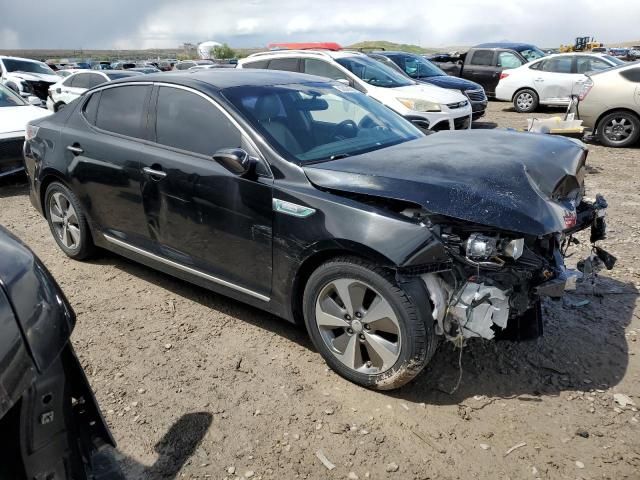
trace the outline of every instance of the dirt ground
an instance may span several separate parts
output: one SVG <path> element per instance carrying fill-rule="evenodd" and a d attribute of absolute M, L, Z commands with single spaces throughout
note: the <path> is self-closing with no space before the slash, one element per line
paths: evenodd
<path fill-rule="evenodd" d="M 128 478 L 297 479 L 574 479 L 579 478 L 640 479 L 640 413 L 640 310 L 638 306 L 640 222 L 640 148 L 613 150 L 591 143 L 586 183 L 590 194 L 603 193 L 609 201 L 609 238 L 601 245 L 619 258 L 616 269 L 602 274 L 595 288 L 583 287 L 561 302 L 545 302 L 545 337 L 526 343 L 471 341 L 462 353 L 463 379 L 457 392 L 449 394 L 458 379 L 458 352 L 450 345 L 442 345 L 428 368 L 412 383 L 393 393 L 375 393 L 349 383 L 329 371 L 303 330 L 252 308 L 107 253 L 87 263 L 72 262 L 56 247 L 44 219 L 29 204 L 25 182 L 5 181 L 0 188 L 0 221 L 37 253 L 61 285 L 79 317 L 72 339 L 118 445 L 118 457 Z M 492 102 L 481 127 L 525 127 L 527 117 L 513 112 L 507 104 Z M 336 467 L 330 471 L 318 460 L 319 451 Z M 550 110 L 539 116 L 562 113 Z M 589 253 L 585 242 L 580 252 Z"/>

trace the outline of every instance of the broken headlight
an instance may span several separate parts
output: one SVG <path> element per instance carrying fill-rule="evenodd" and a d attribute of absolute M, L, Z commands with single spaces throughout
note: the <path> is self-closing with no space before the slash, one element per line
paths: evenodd
<path fill-rule="evenodd" d="M 516 260 L 522 255 L 524 248 L 524 238 L 514 239 L 502 239 L 478 233 L 474 233 L 470 235 L 465 244 L 465 253 L 467 258 L 473 261 L 486 260 L 496 256 L 501 256 L 510 258 Z"/>

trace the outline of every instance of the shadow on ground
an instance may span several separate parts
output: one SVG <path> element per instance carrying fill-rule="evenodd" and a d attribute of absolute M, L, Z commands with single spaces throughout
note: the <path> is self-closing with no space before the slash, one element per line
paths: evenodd
<path fill-rule="evenodd" d="M 144 465 L 115 451 L 109 450 L 101 452 L 93 458 L 94 475 L 96 480 L 124 480 L 125 476 L 115 462 L 116 458 L 121 465 L 126 465 L 129 479 L 137 478 L 144 479 L 174 479 L 188 460 L 194 453 L 204 438 L 214 418 L 210 413 L 202 412 L 183 414 L 170 428 L 167 432 L 155 446 L 155 450 L 158 456 L 153 465 L 149 466 Z"/>

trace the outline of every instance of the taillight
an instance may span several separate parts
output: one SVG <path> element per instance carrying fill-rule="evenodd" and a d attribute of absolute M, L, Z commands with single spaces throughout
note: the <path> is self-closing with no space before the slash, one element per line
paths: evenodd
<path fill-rule="evenodd" d="M 582 101 L 584 100 L 592 88 L 593 86 L 593 81 L 590 79 L 583 83 L 582 88 L 578 96 L 579 100 Z"/>
<path fill-rule="evenodd" d="M 509 75 L 508 73 L 502 72 L 500 76 L 500 80 L 501 80 L 508 77 Z"/>
<path fill-rule="evenodd" d="M 29 124 L 27 124 L 25 131 L 25 141 L 29 141 L 36 137 L 37 133 L 38 133 L 39 127 Z"/>

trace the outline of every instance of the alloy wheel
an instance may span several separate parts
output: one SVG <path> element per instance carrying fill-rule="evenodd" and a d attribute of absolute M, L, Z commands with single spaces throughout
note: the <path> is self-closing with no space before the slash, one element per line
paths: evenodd
<path fill-rule="evenodd" d="M 75 249 L 79 247 L 80 241 L 80 227 L 78 218 L 75 209 L 67 197 L 62 192 L 56 192 L 51 195 L 49 202 L 49 216 L 54 231 L 64 246 L 70 249 Z"/>
<path fill-rule="evenodd" d="M 527 110 L 531 108 L 534 103 L 534 99 L 532 95 L 531 94 L 527 92 L 522 92 L 524 93 L 519 94 L 516 100 L 517 106 L 522 110 Z"/>
<path fill-rule="evenodd" d="M 624 141 L 634 133 L 634 126 L 630 119 L 624 116 L 616 116 L 604 125 L 603 132 L 607 139 L 615 143 L 619 143 Z"/>
<path fill-rule="evenodd" d="M 330 282 L 321 291 L 317 298 L 315 308 L 315 321 L 325 344 L 333 355 L 346 366 L 361 373 L 378 374 L 390 369 L 398 360 L 401 349 L 401 336 L 399 322 L 389 302 L 368 284 L 360 280 L 341 278 Z"/>

